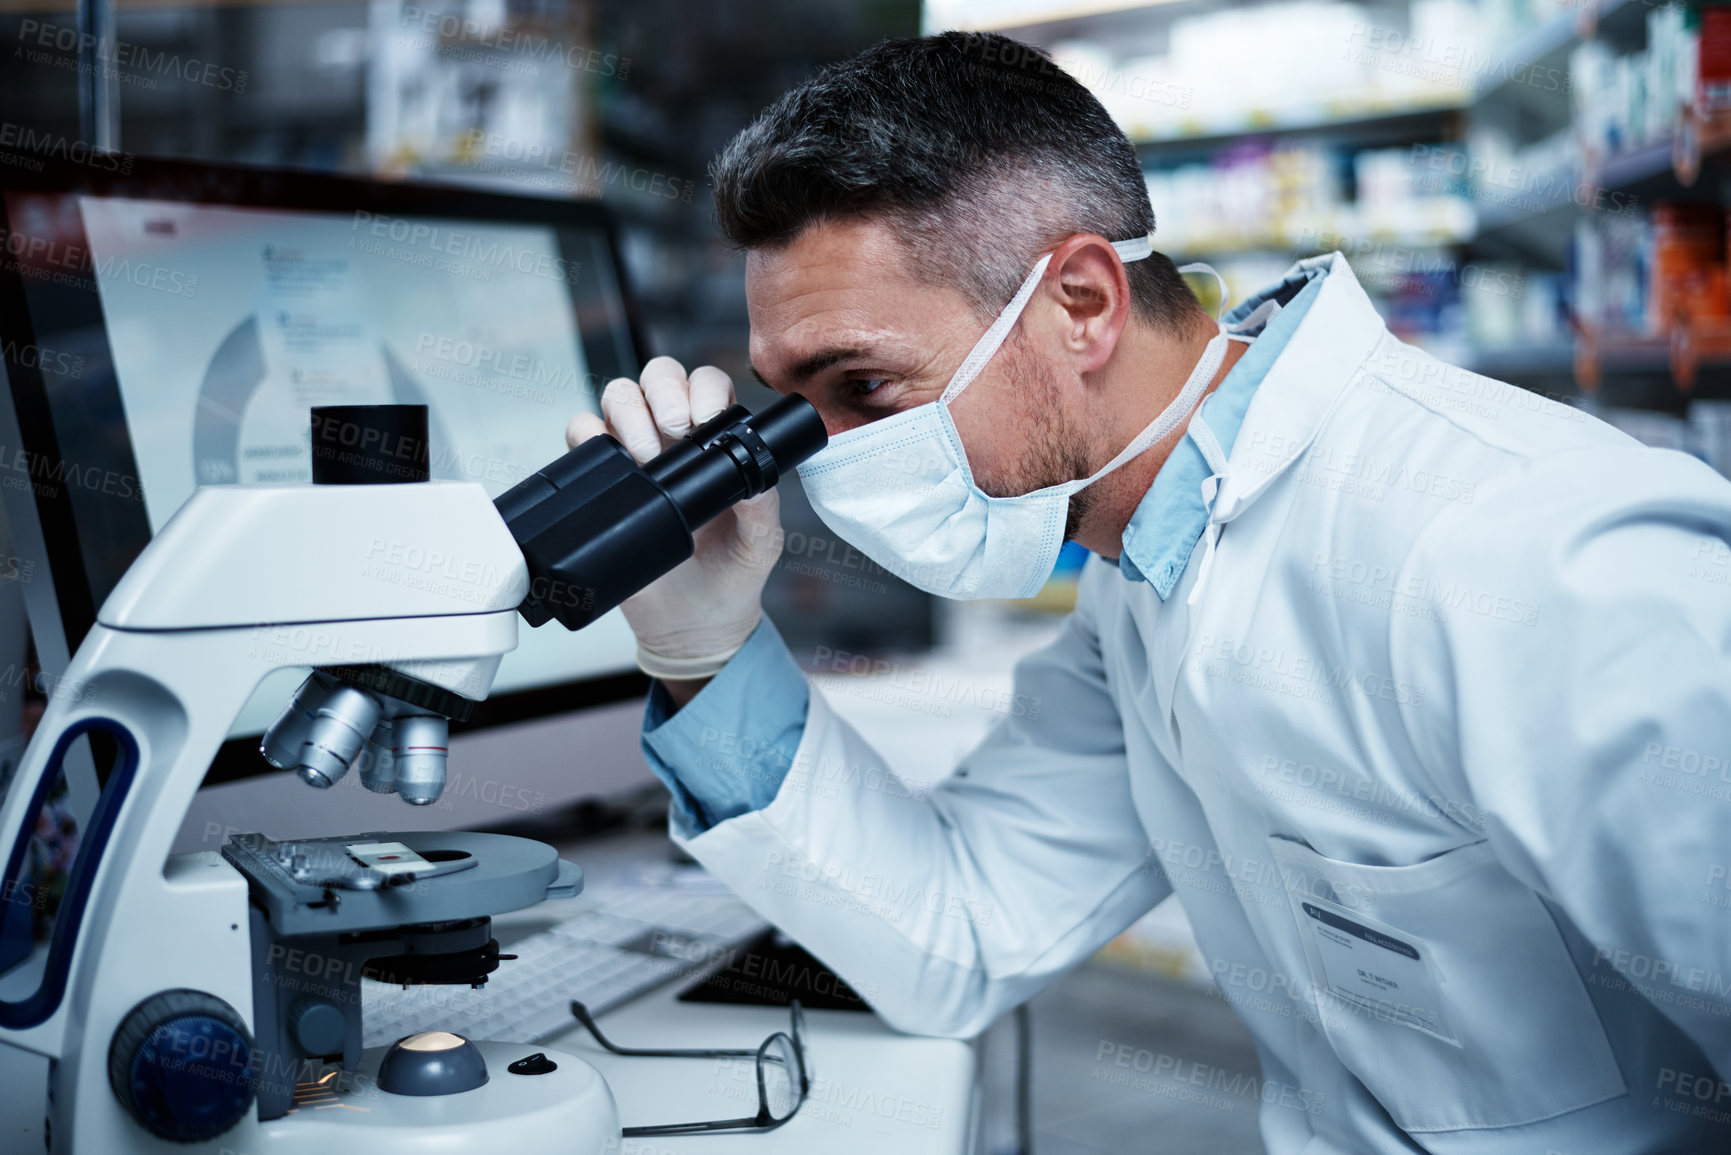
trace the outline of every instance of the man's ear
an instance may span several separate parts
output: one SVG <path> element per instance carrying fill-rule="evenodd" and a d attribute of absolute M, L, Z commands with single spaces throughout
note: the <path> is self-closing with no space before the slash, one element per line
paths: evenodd
<path fill-rule="evenodd" d="M 1048 314 L 1058 323 L 1057 337 L 1079 374 L 1098 371 L 1110 360 L 1130 315 L 1131 303 L 1126 268 L 1109 241 L 1097 234 L 1081 234 L 1068 238 L 1054 250 L 1044 286 L 1052 307 Z"/>

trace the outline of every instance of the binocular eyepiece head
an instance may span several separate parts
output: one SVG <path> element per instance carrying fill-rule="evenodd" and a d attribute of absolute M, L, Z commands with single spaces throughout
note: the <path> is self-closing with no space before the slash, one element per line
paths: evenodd
<path fill-rule="evenodd" d="M 736 404 L 697 428 L 659 456 L 641 465 L 610 435 L 591 438 L 500 496 L 494 503 L 524 555 L 531 579 L 530 593 L 519 610 L 532 627 L 555 619 L 572 631 L 585 626 L 693 555 L 693 532 L 732 505 L 773 488 L 781 476 L 823 448 L 828 438 L 816 409 L 802 397 L 789 394 L 754 415 Z"/>

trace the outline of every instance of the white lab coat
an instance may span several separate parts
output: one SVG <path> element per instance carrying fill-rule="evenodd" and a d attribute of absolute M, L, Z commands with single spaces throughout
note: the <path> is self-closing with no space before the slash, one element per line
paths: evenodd
<path fill-rule="evenodd" d="M 1089 955 L 1170 893 L 1181 900 L 1221 989 L 1256 1035 L 1263 1083 L 1206 1074 L 1199 1091 L 1258 1099 L 1270 1155 L 1382 1152 L 1629 1152 L 1731 1149 L 1731 903 L 1731 484 L 1684 454 L 1648 449 L 1580 411 L 1448 366 L 1393 338 L 1337 253 L 1318 298 L 1254 395 L 1211 506 L 1216 545 L 1199 544 L 1170 600 L 1094 558 L 1061 639 L 1017 666 L 1015 708 L 949 778 L 927 794 L 903 787 L 815 689 L 793 770 L 770 805 L 680 841 L 692 855 L 859 988 L 891 1024 L 916 1033 L 971 1034 Z M 1405 942 L 1398 950 L 1325 930 L 1306 904 Z M 1148 1068 L 1133 1056 L 1127 1077 L 1197 1082 L 1196 1066 Z"/>

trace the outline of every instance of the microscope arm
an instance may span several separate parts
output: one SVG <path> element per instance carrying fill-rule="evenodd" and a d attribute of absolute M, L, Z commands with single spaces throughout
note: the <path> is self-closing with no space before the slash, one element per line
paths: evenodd
<path fill-rule="evenodd" d="M 16 901 L 31 901 L 20 871 L 35 816 L 52 790 L 59 759 L 71 741 L 88 730 L 108 736 L 116 753 L 70 874 L 46 954 L 40 981 L 28 996 L 0 1002 L 0 1040 L 63 1060 L 87 1033 L 95 1040 L 146 993 L 189 984 L 188 961 L 173 944 L 199 942 L 200 987 L 243 1009 L 251 1005 L 250 982 L 228 982 L 249 975 L 245 882 L 217 864 L 217 844 L 208 847 L 212 870 L 173 877 L 162 870 L 195 792 L 255 686 L 272 670 L 306 665 L 309 639 L 342 652 L 398 654 L 407 663 L 440 661 L 446 653 L 469 653 L 488 665 L 516 644 L 515 611 L 443 617 L 318 623 L 305 627 L 247 627 L 178 631 L 132 631 L 97 625 L 86 639 L 38 725 L 39 740 L 32 740 L 0 814 L 0 828 L 7 836 L 5 877 Z M 162 944 L 158 950 L 106 950 L 109 942 Z M 232 966 L 218 960 L 227 951 L 235 952 Z M 106 959 L 101 975 L 84 971 Z M 84 991 L 87 1003 L 61 996 Z"/>
<path fill-rule="evenodd" d="M 37 818 L 53 792 L 64 750 L 89 729 L 115 757 L 73 861 L 50 941 L 32 960 L 0 959 L 0 1041 L 64 1059 L 84 1035 L 103 1039 L 135 998 L 188 969 L 173 944 L 200 942 L 216 955 L 231 936 L 244 949 L 244 888 L 230 870 L 211 870 L 238 886 L 230 900 L 204 894 L 224 887 L 165 876 L 164 863 L 206 770 L 256 686 L 275 669 L 382 663 L 476 699 L 486 696 L 500 658 L 516 645 L 517 613 L 529 583 L 520 552 L 480 485 L 436 484 L 371 487 L 361 502 L 352 487 L 227 486 L 200 488 L 153 540 L 110 595 L 52 696 L 0 809 L 0 911 L 36 903 L 25 862 Z M 165 944 L 155 951 L 104 949 L 109 941 Z M 436 545 L 443 569 L 456 567 L 454 580 L 430 570 Z M 207 924 L 198 936 L 172 922 L 188 918 Z M 220 986 L 233 971 L 199 965 Z M 216 910 L 227 902 L 241 905 L 223 918 Z M 100 960 L 105 974 L 85 973 Z"/>

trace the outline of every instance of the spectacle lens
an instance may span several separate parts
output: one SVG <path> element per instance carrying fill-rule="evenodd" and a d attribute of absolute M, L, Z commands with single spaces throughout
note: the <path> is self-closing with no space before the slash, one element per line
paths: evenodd
<path fill-rule="evenodd" d="M 758 1069 L 763 1091 L 763 1099 L 771 1121 L 781 1123 L 791 1117 L 800 1104 L 801 1096 L 799 1067 L 794 1045 L 789 1036 L 779 1033 L 765 1041 L 760 1057 Z"/>

